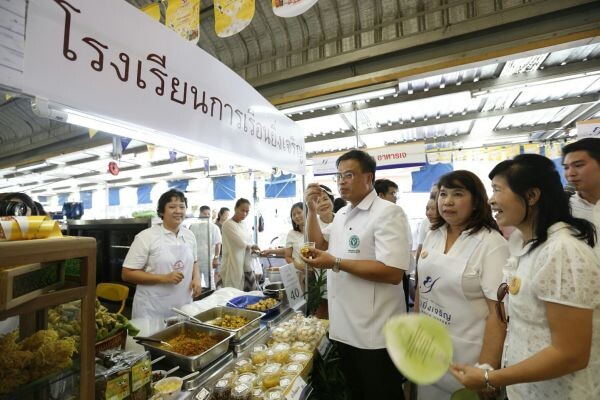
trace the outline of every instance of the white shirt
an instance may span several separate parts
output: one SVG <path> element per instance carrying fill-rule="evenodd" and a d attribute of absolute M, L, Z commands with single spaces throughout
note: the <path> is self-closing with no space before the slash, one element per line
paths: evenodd
<path fill-rule="evenodd" d="M 328 252 L 335 256 L 343 259 L 366 260 L 376 260 L 390 267 L 407 270 L 410 262 L 410 239 L 407 235 L 408 229 L 408 221 L 402 208 L 388 201 L 379 198 L 373 189 L 355 208 L 350 204 L 339 210 L 336 214 L 333 222 L 322 233 L 329 243 Z M 405 313 L 406 309 L 402 284 L 395 285 L 369 281 L 343 271 L 336 273 L 328 269 L 328 287 L 330 326 L 330 338 L 361 349 L 381 349 L 386 346 L 382 331 L 384 323 L 393 315 Z"/>
<path fill-rule="evenodd" d="M 573 236 L 567 224 L 557 223 L 548 228 L 548 240 L 528 254 L 531 243 L 523 247 L 523 240 L 520 231 L 514 231 L 509 241 L 512 256 L 505 269 L 506 276 L 517 276 L 520 280 L 519 292 L 508 296 L 509 327 L 504 350 L 503 365 L 508 366 L 518 363 L 551 345 L 551 332 L 547 321 L 545 302 L 555 303 L 583 309 L 593 309 L 592 344 L 589 364 L 585 369 L 551 380 L 513 385 L 506 388 L 509 399 L 524 400 L 549 399 L 564 400 L 600 399 L 600 305 L 600 267 L 590 247 Z"/>
<path fill-rule="evenodd" d="M 474 250 L 466 265 L 462 278 L 462 288 L 467 299 L 481 298 L 482 295 L 493 300 L 497 300 L 497 291 L 503 276 L 503 268 L 509 256 L 509 251 L 507 242 L 498 231 L 483 229 L 470 236 L 468 231 L 463 231 L 447 253 L 450 256 L 459 257 L 469 245 L 470 241 L 481 239 L 481 245 Z M 447 224 L 435 230 L 430 230 L 423 244 L 423 249 L 432 249 L 444 253 L 447 236 Z"/>
<path fill-rule="evenodd" d="M 250 249 L 252 244 L 250 231 L 248 230 L 244 221 L 237 223 L 233 219 L 229 219 L 223 223 L 222 230 L 222 258 L 220 271 L 224 287 L 233 287 L 243 291 L 244 279 L 244 271 L 252 271 Z"/>
<path fill-rule="evenodd" d="M 170 231 L 164 228 L 162 224 L 158 224 L 142 231 L 136 235 L 123 263 L 123 266 L 130 269 L 141 269 L 149 273 L 153 273 L 156 269 L 161 245 L 166 244 L 171 244 L 175 245 L 184 243 L 192 248 L 194 257 L 197 253 L 197 245 L 195 237 L 193 233 L 185 227 L 181 226 L 177 235 Z"/>
<path fill-rule="evenodd" d="M 600 261 L 600 246 L 597 241 L 600 241 L 600 200 L 595 205 L 585 200 L 577 193 L 570 197 L 570 203 L 573 216 L 580 218 L 585 219 L 594 224 L 596 228 L 597 240 L 594 248 L 594 252 Z"/>
<path fill-rule="evenodd" d="M 303 264 L 304 264 L 300 257 L 300 249 L 305 242 L 304 235 L 300 232 L 296 231 L 292 229 L 288 233 L 286 239 L 286 243 L 285 248 L 292 248 L 292 259 Z"/>
<path fill-rule="evenodd" d="M 190 224 L 189 228 L 196 238 L 197 244 L 197 257 L 199 264 L 200 270 L 206 285 L 208 281 L 208 272 L 212 270 L 212 261 L 215 256 L 215 244 L 221 244 L 222 241 L 220 229 L 214 224 L 207 220 L 201 221 L 196 220 L 194 223 Z M 211 278 L 211 287 L 214 287 L 214 278 Z"/>
<path fill-rule="evenodd" d="M 430 227 L 431 225 L 427 217 L 420 222 L 418 229 L 418 233 L 417 237 L 418 245 L 423 245 L 424 242 L 427 235 L 430 231 Z"/>

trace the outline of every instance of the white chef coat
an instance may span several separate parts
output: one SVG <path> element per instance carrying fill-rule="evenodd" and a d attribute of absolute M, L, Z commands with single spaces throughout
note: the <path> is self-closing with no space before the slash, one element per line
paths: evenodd
<path fill-rule="evenodd" d="M 430 231 L 430 227 L 431 225 L 427 217 L 423 219 L 419 225 L 418 230 L 417 241 L 418 241 L 417 245 L 423 245 L 424 242 L 427 235 Z"/>
<path fill-rule="evenodd" d="M 200 270 L 204 284 L 208 284 L 208 274 L 211 273 L 211 288 L 215 290 L 214 269 L 212 266 L 213 259 L 215 255 L 215 244 L 221 244 L 222 241 L 220 229 L 214 224 L 208 221 L 197 222 L 197 219 L 195 223 L 190 224 L 189 228 L 196 238 L 198 251 L 197 256 Z"/>
<path fill-rule="evenodd" d="M 600 241 L 600 200 L 596 204 L 592 204 L 581 197 L 577 193 L 570 197 L 570 204 L 573 216 L 580 218 L 585 219 L 594 224 L 596 228 L 597 240 L 594 248 L 594 252 L 600 261 L 600 246 L 597 241 Z"/>
<path fill-rule="evenodd" d="M 223 223 L 222 230 L 222 257 L 220 271 L 224 287 L 233 287 L 244 291 L 244 272 L 252 271 L 252 260 L 251 256 L 252 236 L 244 221 L 236 222 L 232 219 L 229 219 Z"/>
<path fill-rule="evenodd" d="M 292 248 L 292 259 L 303 264 L 305 264 L 300 257 L 300 249 L 305 242 L 304 236 L 302 233 L 292 229 L 287 233 L 285 248 Z"/>
<path fill-rule="evenodd" d="M 402 208 L 388 201 L 379 198 L 374 189 L 355 208 L 350 204 L 339 210 L 336 214 L 334 220 L 322 233 L 329 243 L 328 252 L 335 256 L 343 259 L 366 260 L 376 260 L 390 267 L 401 269 L 405 271 L 409 268 L 411 239 L 407 235 L 408 220 Z M 381 349 L 386 346 L 382 331 L 384 323 L 393 315 L 407 313 L 402 283 L 398 285 L 369 281 L 343 271 L 337 272 L 328 269 L 327 284 L 329 302 L 330 338 L 361 349 Z"/>
<path fill-rule="evenodd" d="M 177 284 L 155 284 L 151 285 L 137 284 L 132 311 L 132 318 L 157 317 L 162 318 L 172 316 L 171 307 L 178 307 L 192 302 L 192 293 L 190 286 L 193 274 L 193 265 L 196 260 L 197 249 L 196 240 L 192 232 L 181 226 L 177 235 L 164 228 L 162 224 L 157 224 L 137 234 L 123 263 L 123 267 L 131 269 L 141 269 L 148 273 L 161 274 L 167 274 L 175 268 L 182 271 L 185 278 Z"/>
<path fill-rule="evenodd" d="M 512 385 L 507 387 L 507 394 L 510 400 L 536 400 L 546 399 L 567 400 L 600 399 L 600 305 L 600 267 L 591 250 L 584 242 L 574 237 L 567 224 L 560 222 L 551 226 L 548 230 L 548 238 L 544 243 L 528 254 L 531 244 L 524 246 L 521 232 L 517 230 L 510 236 L 509 243 L 511 258 L 505 268 L 506 279 L 514 277 L 520 278 L 520 287 L 517 293 L 508 295 L 508 313 L 510 317 L 503 358 L 503 368 L 519 363 L 551 345 L 551 334 L 547 319 L 545 301 L 585 309 L 593 309 L 592 342 L 589 364 L 585 369 L 550 380 Z"/>

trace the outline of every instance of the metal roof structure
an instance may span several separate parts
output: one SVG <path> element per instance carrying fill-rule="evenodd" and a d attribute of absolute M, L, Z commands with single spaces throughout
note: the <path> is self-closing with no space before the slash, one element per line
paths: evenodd
<path fill-rule="evenodd" d="M 228 38 L 219 38 L 214 34 L 213 1 L 201 0 L 201 31 L 198 45 L 240 74 L 291 118 L 304 128 L 309 156 L 357 147 L 375 147 L 424 139 L 430 149 L 442 144 L 465 148 L 506 143 L 563 139 L 572 133 L 576 121 L 600 116 L 600 2 L 580 0 L 541 0 L 524 2 L 513 0 L 410 0 L 321 0 L 304 14 L 288 19 L 275 17 L 267 1 L 257 1 L 253 22 L 240 33 Z M 113 157 L 113 136 L 100 132 L 91 140 L 86 129 L 38 117 L 31 110 L 31 98 L 14 96 L 0 104 L 0 191 L 31 191 L 35 193 L 57 193 L 70 186 L 85 187 L 131 185 L 167 179 L 192 179 L 206 173 L 200 160 L 177 154 L 174 162 L 168 150 L 158 148 L 150 157 L 145 144 L 134 141 L 120 158 L 121 173 L 117 176 L 109 175 L 106 166 Z M 137 7 L 149 4 L 150 0 L 125 0 Z M 211 174 L 229 173 L 229 166 L 215 167 Z"/>

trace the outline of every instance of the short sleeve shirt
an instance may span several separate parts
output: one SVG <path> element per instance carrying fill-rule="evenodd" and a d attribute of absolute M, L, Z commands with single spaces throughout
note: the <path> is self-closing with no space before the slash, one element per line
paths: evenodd
<path fill-rule="evenodd" d="M 503 365 L 508 366 L 519 363 L 551 345 L 551 333 L 546 315 L 546 302 L 555 303 L 573 307 L 593 310 L 593 328 L 591 354 L 589 364 L 585 369 L 551 380 L 513 385 L 506 388 L 509 399 L 525 399 L 529 400 L 548 399 L 575 400 L 600 398 L 600 305 L 600 266 L 591 249 L 587 244 L 573 236 L 568 224 L 556 223 L 549 228 L 547 241 L 529 253 L 530 244 L 523 247 L 522 235 L 516 230 L 510 238 L 511 259 L 504 271 L 510 277 L 514 276 L 520 279 L 520 287 L 518 293 L 508 295 L 508 311 L 510 318 L 503 359 Z"/>
<path fill-rule="evenodd" d="M 195 262 L 197 259 L 197 246 L 195 237 L 193 233 L 185 227 L 181 226 L 177 235 L 170 231 L 164 228 L 162 224 L 158 224 L 144 230 L 136 235 L 134 240 L 124 261 L 123 266 L 130 269 L 141 269 L 147 272 L 151 273 L 155 271 L 157 266 L 161 245 L 166 244 L 170 244 L 175 245 L 180 244 L 184 244 L 192 249 Z"/>
<path fill-rule="evenodd" d="M 600 239 L 600 200 L 595 204 L 593 204 L 580 197 L 578 193 L 574 194 L 576 195 L 571 196 L 570 201 L 571 208 L 573 216 L 584 219 L 594 224 L 597 234 L 597 238 Z M 597 239 L 594 251 L 600 261 L 600 246 Z"/>
<path fill-rule="evenodd" d="M 411 238 L 407 237 L 408 220 L 402 208 L 392 203 L 379 198 L 373 189 L 357 206 L 348 205 L 337 212 L 333 222 L 322 232 L 329 243 L 328 252 L 337 257 L 344 259 L 367 260 L 376 260 L 390 267 L 407 270 L 410 264 L 410 248 Z M 383 326 L 390 316 L 407 312 L 406 308 L 402 284 L 395 285 L 366 280 L 343 271 L 336 273 L 328 269 L 328 288 L 330 327 L 330 338 L 363 349 L 380 349 L 386 347 L 382 332 Z"/>

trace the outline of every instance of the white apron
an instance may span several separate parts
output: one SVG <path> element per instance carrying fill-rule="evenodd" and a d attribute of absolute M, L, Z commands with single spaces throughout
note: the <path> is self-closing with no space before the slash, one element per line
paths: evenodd
<path fill-rule="evenodd" d="M 132 319 L 137 318 L 166 318 L 173 315 L 171 308 L 191 303 L 193 299 L 190 287 L 192 279 L 194 258 L 192 248 L 185 243 L 181 242 L 180 244 L 174 245 L 162 244 L 160 248 L 159 259 L 156 270 L 151 272 L 157 274 L 167 274 L 173 271 L 178 271 L 183 273 L 184 277 L 182 281 L 177 284 L 160 284 L 148 285 L 138 284 L 136 288 L 136 292 L 134 297 L 132 311 Z"/>
<path fill-rule="evenodd" d="M 420 312 L 430 316 L 443 323 L 447 328 L 452 339 L 453 347 L 453 361 L 473 365 L 478 361 L 482 345 L 485 326 L 485 319 L 488 313 L 487 304 L 485 298 L 470 300 L 465 297 L 462 287 L 463 274 L 469 259 L 481 242 L 481 238 L 476 235 L 468 236 L 469 242 L 464 251 L 458 256 L 450 256 L 434 249 L 445 249 L 445 243 L 433 243 L 422 251 L 418 267 L 419 280 Z M 448 372 L 434 385 L 418 386 L 418 400 L 448 400 L 453 392 L 464 387 Z"/>

